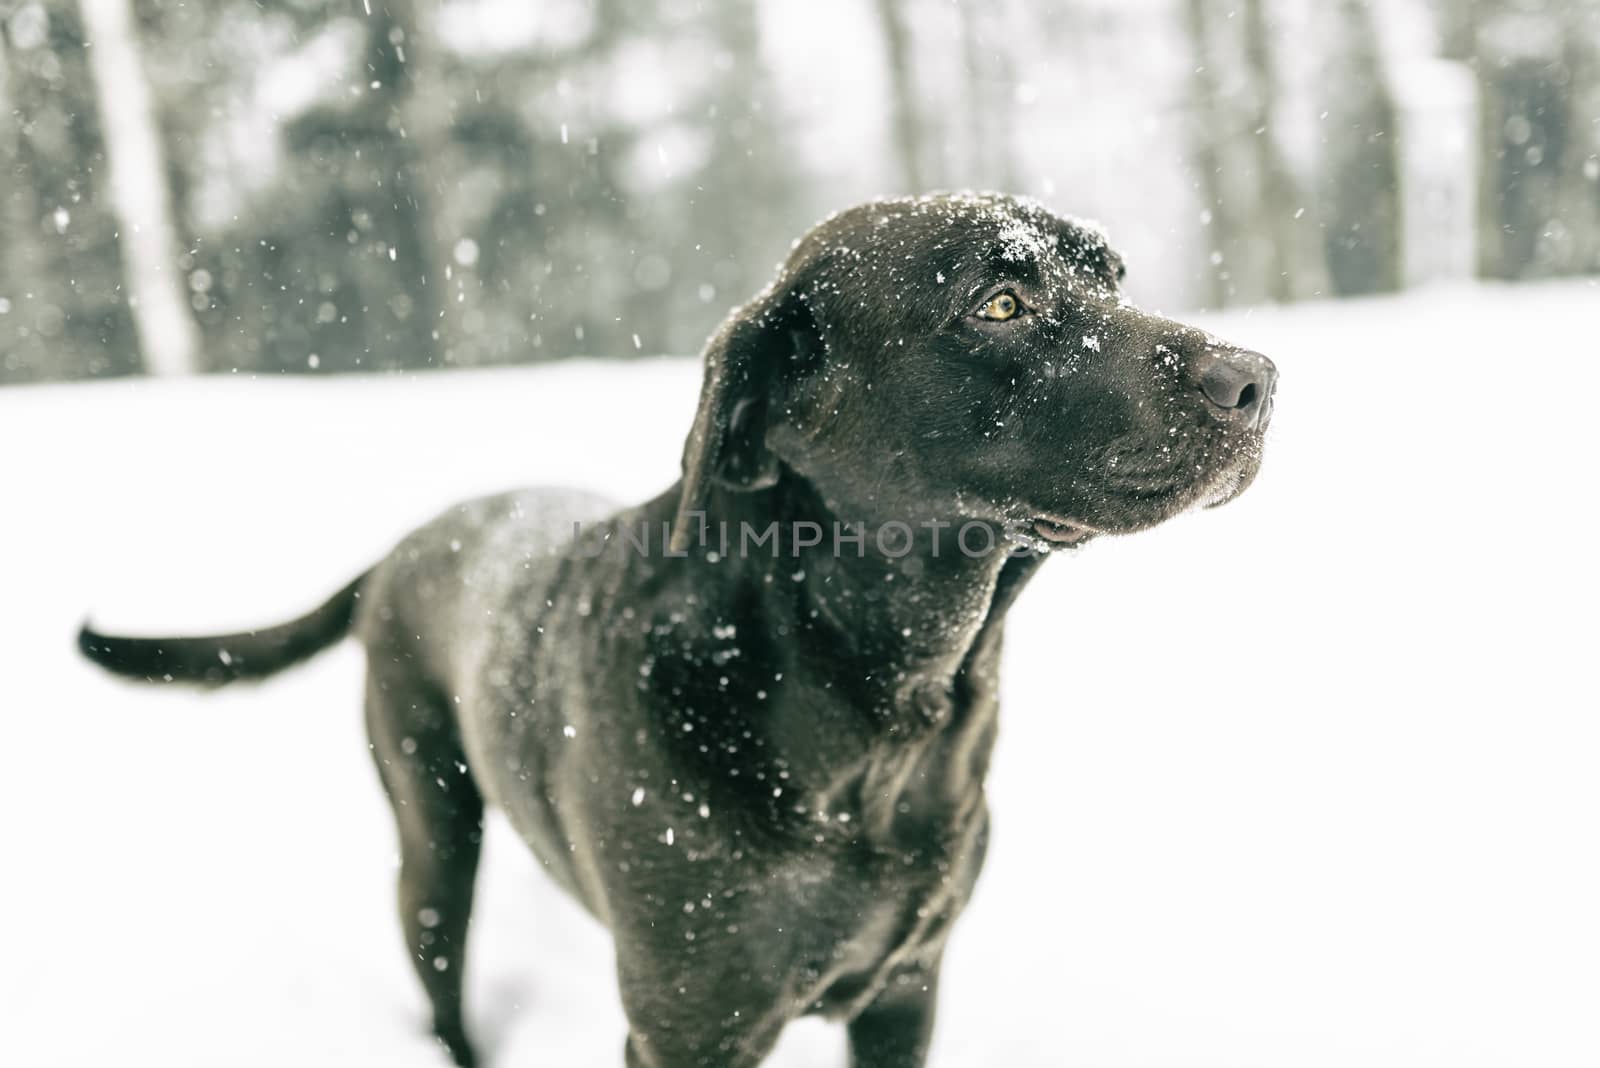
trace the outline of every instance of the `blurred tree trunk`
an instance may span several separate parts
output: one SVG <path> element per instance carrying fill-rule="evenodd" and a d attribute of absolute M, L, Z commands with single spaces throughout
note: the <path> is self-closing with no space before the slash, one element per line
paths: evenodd
<path fill-rule="evenodd" d="M 926 191 L 921 121 L 917 104 L 918 97 L 912 67 L 909 31 L 900 9 L 900 0 L 876 0 L 878 16 L 885 43 L 885 54 L 892 95 L 892 124 L 898 160 L 906 193 L 917 194 Z"/>
<path fill-rule="evenodd" d="M 1439 0 L 1434 7 L 1438 21 L 1442 55 L 1446 58 L 1461 61 L 1469 61 L 1475 56 L 1478 0 Z"/>
<path fill-rule="evenodd" d="M 17 136 L 17 124 L 10 83 L 10 64 L 7 53 L 9 49 L 4 21 L 0 19 L 0 167 L 5 168 L 0 173 L 12 177 L 11 165 L 14 160 Z"/>
<path fill-rule="evenodd" d="M 966 82 L 965 100 L 968 149 L 968 172 L 983 183 L 1004 191 L 1015 190 L 1018 184 L 1011 138 L 1014 132 L 1013 113 L 1003 59 L 988 49 L 999 48 L 1003 42 L 985 34 L 982 20 L 989 14 L 971 2 L 958 4 Z"/>
<path fill-rule="evenodd" d="M 1572 246 L 1569 267 L 1579 272 L 1600 273 L 1600 0 L 1575 0 L 1566 13 L 1570 77 L 1567 100 L 1572 137 L 1572 148 L 1563 166 L 1558 211 L 1564 221 Z"/>
<path fill-rule="evenodd" d="M 755 219 L 770 213 L 770 206 L 787 202 L 793 196 L 793 179 L 787 162 L 792 158 L 781 139 L 781 115 L 765 65 L 761 61 L 761 32 L 756 11 L 749 5 L 730 5 L 713 13 L 710 28 L 728 62 L 708 94 L 712 146 L 688 215 L 690 229 L 680 238 L 685 242 L 704 242 L 716 249 L 722 262 L 742 274 L 735 291 L 753 290 L 762 287 L 774 244 L 772 231 L 766 226 L 728 225 L 729 218 Z"/>
<path fill-rule="evenodd" d="M 448 321 L 449 283 L 461 284 L 450 265 L 450 253 L 433 229 L 436 219 L 434 199 L 440 185 L 432 178 L 432 157 L 449 137 L 449 112 L 417 108 L 419 60 L 416 10 L 413 0 L 371 0 L 366 47 L 366 69 L 373 83 L 368 100 L 369 137 L 360 151 L 374 166 L 374 177 L 390 207 L 389 221 L 395 278 L 409 300 L 411 329 L 399 331 L 403 343 L 416 345 L 428 365 L 443 366 L 451 362 L 453 332 Z"/>
<path fill-rule="evenodd" d="M 435 114 L 419 90 L 423 57 L 418 55 L 415 9 L 411 0 L 369 0 L 370 12 L 360 20 L 363 32 L 354 105 L 337 98 L 307 111 L 288 126 L 285 138 L 293 159 L 283 195 L 307 198 L 299 220 L 274 232 L 273 259 L 260 264 L 286 292 L 264 295 L 266 345 L 259 361 L 269 367 L 305 367 L 309 352 L 318 354 L 317 366 L 330 370 L 365 370 L 404 367 L 443 367 L 463 355 L 462 362 L 475 362 L 471 354 L 452 353 L 450 342 L 456 336 L 447 319 L 451 285 L 462 285 L 434 228 L 438 185 L 432 173 L 450 152 L 450 101 L 440 95 Z"/>
<path fill-rule="evenodd" d="M 1487 277 L 1513 279 L 1535 274 L 1541 233 L 1551 211 L 1556 167 L 1564 145 L 1566 132 L 1558 76 L 1560 40 L 1540 16 L 1506 0 L 1485 0 L 1478 8 L 1476 59 L 1482 105 L 1483 160 L 1480 196 L 1480 270 Z"/>
<path fill-rule="evenodd" d="M 1600 269 L 1600 244 L 1594 232 L 1600 221 L 1600 68 L 1600 11 L 1592 0 L 1512 2 L 1508 0 L 1478 0 L 1475 53 L 1483 111 L 1480 268 L 1484 275 L 1501 278 L 1529 278 Z"/>
<path fill-rule="evenodd" d="M 1398 161 L 1395 142 L 1396 118 L 1374 24 L 1365 0 L 1340 0 L 1327 9 L 1329 62 L 1322 83 L 1326 128 L 1329 132 L 1322 196 L 1325 252 L 1332 291 L 1339 296 L 1394 291 L 1400 280 Z"/>
<path fill-rule="evenodd" d="M 33 372 L 15 334 L 15 324 L 21 315 L 12 288 L 30 272 L 33 260 L 29 229 L 30 220 L 37 217 L 33 191 L 28 175 L 21 165 L 18 111 L 11 84 L 11 66 L 5 18 L 0 18 L 0 232 L 6 236 L 0 243 L 0 383 L 24 380 Z"/>
<path fill-rule="evenodd" d="M 1228 304 L 1231 288 L 1229 281 L 1229 249 L 1239 228 L 1223 171 L 1223 150 L 1228 139 L 1224 120 L 1218 72 L 1219 66 L 1207 24 L 1205 0 L 1187 0 L 1185 6 L 1186 28 L 1194 55 L 1190 87 L 1191 101 L 1192 153 L 1197 174 L 1197 191 L 1211 239 L 1208 251 L 1213 269 L 1205 272 L 1205 306 L 1216 308 Z"/>
<path fill-rule="evenodd" d="M 123 291 L 117 221 L 106 208 L 100 115 L 96 107 L 78 10 L 72 0 L 40 0 L 0 17 L 0 92 L 5 96 L 0 134 L 0 301 L 0 382 L 128 373 L 137 370 L 138 337 Z"/>
<path fill-rule="evenodd" d="M 104 133 L 112 199 L 119 220 L 123 272 L 146 370 L 157 375 L 193 374 L 200 370 L 200 335 L 188 308 L 186 283 L 179 265 L 165 160 L 131 13 L 131 0 L 78 0 L 90 46 L 87 51 Z"/>
<path fill-rule="evenodd" d="M 1259 197 L 1257 205 L 1266 239 L 1268 274 L 1266 281 L 1267 295 L 1276 302 L 1287 302 L 1295 296 L 1297 231 L 1293 221 L 1299 197 L 1277 141 L 1278 136 L 1272 112 L 1279 84 L 1271 61 L 1271 43 L 1262 0 L 1244 0 L 1244 52 L 1251 79 L 1248 121 L 1255 153 L 1255 165 Z"/>
<path fill-rule="evenodd" d="M 9 315 L 14 302 L 9 290 L 13 280 L 24 276 L 31 258 L 28 254 L 28 219 L 37 213 L 28 209 L 33 197 L 29 177 L 22 168 L 19 153 L 20 144 L 19 113 L 11 84 L 11 69 L 5 19 L 0 17 L 0 231 L 6 235 L 6 240 L 0 243 L 0 301 L 0 315 Z M 0 383 L 7 380 L 7 372 L 18 368 L 0 366 Z M 0 326 L 0 339 L 8 333 Z M 0 352 L 9 347 L 0 345 Z"/>
<path fill-rule="evenodd" d="M 1310 231 L 1295 222 L 1304 200 L 1280 146 L 1274 110 L 1280 83 L 1272 60 L 1273 42 L 1263 0 L 1245 0 L 1242 19 L 1218 18 L 1218 8 L 1204 0 L 1187 0 L 1183 11 L 1194 57 L 1190 85 L 1192 116 L 1192 154 L 1198 175 L 1197 192 L 1208 216 L 1213 270 L 1207 273 L 1208 305 L 1267 300 L 1283 302 L 1319 288 L 1322 278 L 1320 251 L 1301 235 Z"/>

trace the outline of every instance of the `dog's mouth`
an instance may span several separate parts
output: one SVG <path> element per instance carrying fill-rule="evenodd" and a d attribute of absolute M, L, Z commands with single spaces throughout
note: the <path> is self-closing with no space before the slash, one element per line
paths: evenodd
<path fill-rule="evenodd" d="M 1099 535 L 1120 535 L 1148 529 L 1193 508 L 1216 508 L 1237 498 L 1251 485 L 1261 466 L 1261 438 L 1228 444 L 1226 449 L 1214 444 L 1198 478 L 1186 473 L 1182 476 L 1171 466 L 1133 476 L 1124 468 L 1116 481 L 1099 481 L 1085 488 L 1077 496 L 1095 501 L 1092 524 L 1077 517 L 1078 506 L 1070 505 L 1072 513 L 1039 510 L 1023 521 L 1029 533 L 1050 547 L 1073 548 Z"/>
<path fill-rule="evenodd" d="M 1205 489 L 1197 503 L 1202 508 L 1217 508 L 1238 498 L 1252 484 L 1261 467 L 1259 443 L 1253 454 L 1247 455 L 1238 463 L 1220 472 Z"/>
<path fill-rule="evenodd" d="M 1033 530 L 1038 536 L 1050 543 L 1069 546 L 1078 544 L 1100 531 L 1083 524 L 1055 517 L 1036 518 L 1032 523 Z"/>

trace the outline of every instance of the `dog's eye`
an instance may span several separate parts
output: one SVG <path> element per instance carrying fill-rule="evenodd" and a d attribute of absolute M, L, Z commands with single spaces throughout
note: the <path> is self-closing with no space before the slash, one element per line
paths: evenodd
<path fill-rule="evenodd" d="M 1014 318 L 1023 311 L 1021 303 L 1013 293 L 1007 291 L 996 295 L 988 300 L 978 311 L 977 317 L 992 321 L 1006 321 Z"/>

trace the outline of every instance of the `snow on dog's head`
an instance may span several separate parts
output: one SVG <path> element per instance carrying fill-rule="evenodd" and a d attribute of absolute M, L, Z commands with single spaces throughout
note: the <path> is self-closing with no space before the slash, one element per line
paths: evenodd
<path fill-rule="evenodd" d="M 708 345 L 702 404 L 685 452 L 685 507 L 703 500 L 708 485 L 750 491 L 772 485 L 787 473 L 810 481 L 837 510 L 871 521 L 970 518 L 1027 524 L 1051 542 L 1076 543 L 1096 533 L 1141 530 L 1195 505 L 1220 503 L 1244 491 L 1258 468 L 1277 373 L 1270 361 L 1183 324 L 1138 310 L 1120 295 L 1125 266 L 1099 226 L 1053 213 L 1036 201 L 995 194 L 962 193 L 870 202 L 830 216 L 799 240 L 771 286 L 726 321 Z"/>

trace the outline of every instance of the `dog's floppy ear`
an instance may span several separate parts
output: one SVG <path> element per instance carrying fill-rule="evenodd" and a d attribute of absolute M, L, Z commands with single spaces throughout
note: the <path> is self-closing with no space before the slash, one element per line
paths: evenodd
<path fill-rule="evenodd" d="M 713 336 L 706 349 L 704 377 L 697 413 L 684 449 L 682 488 L 670 542 L 673 552 L 684 552 L 689 544 L 691 514 L 702 510 L 711 483 L 739 491 L 752 491 L 772 486 L 779 477 L 779 460 L 765 444 L 766 429 L 776 387 L 792 365 L 819 344 L 815 324 L 803 293 L 795 285 L 778 285 L 732 313 Z"/>

